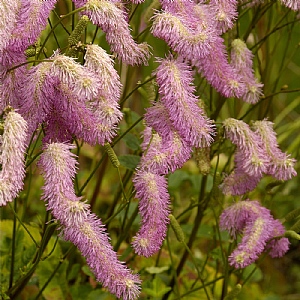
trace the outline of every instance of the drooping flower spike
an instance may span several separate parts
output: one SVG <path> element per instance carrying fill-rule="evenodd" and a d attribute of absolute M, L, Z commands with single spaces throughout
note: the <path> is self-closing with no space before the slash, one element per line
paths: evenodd
<path fill-rule="evenodd" d="M 173 126 L 181 137 L 184 140 L 192 146 L 198 147 L 209 146 L 213 140 L 212 136 L 214 135 L 214 126 L 210 120 L 205 115 L 203 110 L 197 105 L 198 99 L 193 93 L 195 88 L 192 84 L 193 78 L 191 68 L 184 62 L 179 59 L 173 59 L 171 56 L 170 58 L 159 60 L 160 64 L 155 73 L 157 83 L 159 87 L 159 93 L 161 97 L 161 101 Z"/>
<path fill-rule="evenodd" d="M 296 160 L 292 158 L 288 155 L 280 150 L 277 141 L 276 137 L 276 133 L 273 129 L 273 123 L 266 120 L 261 121 L 257 121 L 253 122 L 253 127 L 255 131 L 261 138 L 263 142 L 262 145 L 270 159 L 270 163 L 266 173 L 271 175 L 279 180 L 287 180 L 292 178 L 292 177 L 298 175 L 294 168 Z"/>
<path fill-rule="evenodd" d="M 263 91 L 262 90 L 263 84 L 259 82 L 257 78 L 255 78 L 254 73 L 252 66 L 253 55 L 251 51 L 247 47 L 243 41 L 239 39 L 235 39 L 232 43 L 231 58 L 231 64 L 240 76 L 245 85 L 245 92 L 239 97 L 246 102 L 253 104 L 257 103 L 263 95 Z"/>
<path fill-rule="evenodd" d="M 224 194 L 237 195 L 241 195 L 254 189 L 264 174 L 269 174 L 279 180 L 287 180 L 297 175 L 294 167 L 296 160 L 280 150 L 276 138 L 276 134 L 273 129 L 273 123 L 266 120 L 252 122 L 254 131 L 245 123 L 241 121 L 230 118 L 223 122 L 227 136 L 233 143 L 237 145 L 237 149 L 235 153 L 235 169 L 230 175 L 226 177 L 220 187 Z"/>
<path fill-rule="evenodd" d="M 0 177 L 0 206 L 5 206 L 8 202 L 12 202 L 22 189 L 23 187 L 23 181 L 25 177 L 25 165 L 24 156 L 26 148 L 27 130 L 27 124 L 21 115 L 10 107 L 7 107 L 4 112 L 4 119 L 1 125 L 4 134 L 1 136 L 0 153 L 0 162 L 1 166 Z"/>
<path fill-rule="evenodd" d="M 148 257 L 156 253 L 161 247 L 166 235 L 167 227 L 169 220 L 168 216 L 170 212 L 170 197 L 167 190 L 167 180 L 164 176 L 142 170 L 138 170 L 133 179 L 134 185 L 136 192 L 136 196 L 139 200 L 139 210 L 142 220 L 142 225 L 139 231 L 134 238 L 132 244 L 137 254 Z"/>
<path fill-rule="evenodd" d="M 109 238 L 103 224 L 97 216 L 90 211 L 89 205 L 81 201 L 81 198 L 76 196 L 73 186 L 73 181 L 76 171 L 76 156 L 69 151 L 75 147 L 73 145 L 62 143 L 51 143 L 46 146 L 39 162 L 39 166 L 41 167 L 45 182 L 43 189 L 43 198 L 47 203 L 47 208 L 60 223 L 63 237 L 76 245 L 86 259 L 87 263 L 96 276 L 97 281 L 101 282 L 103 286 L 118 297 L 128 300 L 137 299 L 140 292 L 140 281 L 139 277 L 131 272 L 123 263 L 118 260 L 117 255 L 109 242 Z"/>
<path fill-rule="evenodd" d="M 243 268 L 256 261 L 261 253 L 268 250 L 272 257 L 280 257 L 284 255 L 289 248 L 289 242 L 287 238 L 281 237 L 285 230 L 283 226 L 279 221 L 274 219 L 268 209 L 260 205 L 258 201 L 253 201 L 248 200 L 235 203 L 223 211 L 220 217 L 220 227 L 224 230 L 228 230 L 231 236 L 236 239 L 238 234 L 243 234 L 242 240 L 234 251 L 229 255 L 229 263 L 236 268 Z"/>
<path fill-rule="evenodd" d="M 211 46 L 215 39 L 216 35 L 212 16 L 207 6 L 202 4 L 196 5 L 192 2 L 182 5 L 177 1 L 168 3 L 168 1 L 164 1 L 163 4 L 165 6 L 166 10 L 155 15 L 151 31 L 153 35 L 166 41 L 168 45 L 182 57 L 191 61 L 205 58 L 211 50 Z"/>
<path fill-rule="evenodd" d="M 92 23 L 100 27 L 106 34 L 106 39 L 111 48 L 111 52 L 116 54 L 120 60 L 130 65 L 146 64 L 150 56 L 149 47 L 146 43 L 139 44 L 134 41 L 130 33 L 129 25 L 127 21 L 127 17 L 125 11 L 118 7 L 114 1 L 102 0 L 73 0 L 77 7 L 85 6 L 84 13 L 88 16 Z"/>
<path fill-rule="evenodd" d="M 54 7 L 57 1 L 58 0 L 49 0 L 45 1 L 35 0 L 12 0 L 8 1 L 1 1 L 4 3 L 0 3 L 0 10 L 4 11 L 1 18 L 5 24 L 5 29 L 9 31 L 3 32 L 4 40 L 3 46 L 0 49 L 0 64 L 8 68 L 17 63 L 25 61 L 25 56 L 23 52 L 31 45 L 35 43 L 41 32 L 47 24 L 47 21 L 51 11 Z M 20 54 L 23 54 L 24 60 L 20 60 Z M 7 15 L 7 19 L 2 17 Z M 5 12 L 9 12 L 8 16 Z M 6 23 L 10 21 L 10 25 Z"/>
<path fill-rule="evenodd" d="M 249 125 L 242 121 L 231 118 L 229 118 L 223 121 L 223 125 L 225 129 L 226 136 L 231 140 L 231 142 L 237 145 L 237 151 L 235 160 L 238 167 L 251 176 L 256 176 L 260 177 L 264 172 L 265 174 L 269 165 L 269 159 L 267 154 L 264 150 L 262 146 L 262 142 L 260 137 L 254 132 L 250 129 Z"/>

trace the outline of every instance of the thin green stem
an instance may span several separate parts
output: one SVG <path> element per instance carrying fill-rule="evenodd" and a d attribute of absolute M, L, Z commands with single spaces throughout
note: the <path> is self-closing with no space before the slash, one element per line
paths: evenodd
<path fill-rule="evenodd" d="M 135 219 L 138 214 L 138 205 L 135 210 L 132 214 L 126 225 L 126 226 L 123 232 L 119 237 L 115 245 L 114 246 L 114 251 L 116 251 L 117 252 L 123 240 L 127 237 L 129 233 L 133 223 Z"/>
<path fill-rule="evenodd" d="M 180 299 L 180 291 L 179 287 L 178 278 L 176 272 L 175 264 L 173 258 L 173 257 L 169 240 L 169 235 L 167 231 L 167 236 L 166 241 L 167 239 L 167 245 L 170 258 L 171 263 L 172 275 L 174 279 L 174 285 L 176 288 L 175 296 L 179 297 Z"/>
<path fill-rule="evenodd" d="M 124 133 L 120 135 L 111 143 L 111 147 L 114 147 L 127 133 L 131 131 L 131 129 L 133 129 L 136 125 L 142 121 L 144 117 L 141 117 L 131 125 Z"/>
<path fill-rule="evenodd" d="M 38 243 L 37 243 L 32 235 L 25 225 L 22 221 L 18 216 L 15 210 L 11 205 L 9 202 L 9 206 L 12 211 L 14 215 L 14 218 L 16 218 L 24 229 L 28 234 L 36 246 L 37 247 L 39 247 Z M 14 204 L 15 206 L 15 203 Z"/>
<path fill-rule="evenodd" d="M 107 153 L 105 152 L 93 170 L 87 179 L 79 190 L 78 192 L 78 196 L 82 195 L 83 190 L 84 190 L 96 172 L 97 170 L 100 166 L 104 160 L 107 155 Z"/>
<path fill-rule="evenodd" d="M 12 250 L 10 270 L 9 286 L 9 290 L 12 287 L 13 283 L 14 273 L 15 259 L 16 235 L 16 226 L 17 220 L 16 213 L 14 213 L 12 237 Z M 9 205 L 11 208 L 13 212 L 15 212 L 17 209 L 17 202 L 15 199 L 14 204 L 14 210 L 10 204 Z"/>
<path fill-rule="evenodd" d="M 43 292 L 47 286 L 51 281 L 63 263 L 70 253 L 76 249 L 77 248 L 73 245 L 71 246 L 70 246 L 65 255 L 62 257 L 57 265 L 50 275 L 45 283 L 39 291 L 38 295 L 35 298 L 35 300 L 39 300 Z"/>
<path fill-rule="evenodd" d="M 107 225 L 111 220 L 117 216 L 120 212 L 124 210 L 124 208 L 128 207 L 129 203 L 125 203 L 123 204 L 119 207 L 119 208 L 114 214 L 104 221 L 103 220 L 103 224 Z"/>
<path fill-rule="evenodd" d="M 54 31 L 53 30 L 53 35 L 58 48 L 61 48 L 58 41 L 57 37 Z M 50 18 L 48 18 L 48 22 L 51 29 L 52 29 L 52 24 Z"/>
<path fill-rule="evenodd" d="M 31 63 L 42 62 L 53 62 L 53 60 L 49 59 L 44 59 L 38 60 L 40 59 L 36 59 L 34 60 L 30 60 L 15 66 L 7 70 L 7 72 L 9 72 L 20 67 Z"/>
<path fill-rule="evenodd" d="M 28 168 L 43 152 L 44 151 L 39 151 L 33 158 L 26 163 L 26 168 Z"/>
<path fill-rule="evenodd" d="M 137 85 L 130 93 L 126 95 L 120 103 L 120 105 L 124 103 L 134 92 L 147 83 L 153 80 L 153 78 L 154 80 L 156 76 L 153 76 L 149 78 L 143 82 L 139 84 L 137 84 Z"/>
<path fill-rule="evenodd" d="M 58 22 L 53 26 L 48 34 L 45 39 L 42 45 L 40 50 L 37 54 L 37 59 L 38 59 L 44 48 L 47 42 L 51 35 L 54 31 L 57 26 L 61 24 L 63 20 L 68 18 L 70 16 L 86 9 L 85 6 L 76 9 L 60 18 L 59 22 Z"/>

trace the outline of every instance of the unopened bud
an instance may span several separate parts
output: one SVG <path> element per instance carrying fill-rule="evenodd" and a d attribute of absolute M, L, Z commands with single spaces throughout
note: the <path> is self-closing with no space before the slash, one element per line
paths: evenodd
<path fill-rule="evenodd" d="M 242 286 L 241 284 L 237 284 L 233 289 L 232 291 L 228 293 L 224 299 L 225 300 L 231 300 L 235 299 L 236 296 L 241 292 Z"/>
<path fill-rule="evenodd" d="M 81 36 L 87 25 L 89 21 L 89 18 L 85 15 L 83 15 L 79 21 L 75 28 L 71 34 L 68 38 L 68 43 L 70 47 L 73 46 L 74 46 L 80 41 L 81 37 Z"/>
<path fill-rule="evenodd" d="M 194 152 L 194 156 L 198 167 L 201 174 L 206 175 L 208 175 L 210 171 L 211 166 L 210 163 L 210 147 L 205 147 L 201 148 L 195 148 Z"/>
<path fill-rule="evenodd" d="M 171 214 L 169 216 L 171 226 L 175 234 L 178 241 L 180 242 L 184 242 L 185 237 L 183 232 L 178 222 L 175 217 Z"/>
<path fill-rule="evenodd" d="M 292 230 L 289 230 L 285 232 L 284 236 L 288 238 L 297 239 L 295 240 L 300 240 L 300 235 L 296 233 L 296 232 Z"/>
<path fill-rule="evenodd" d="M 112 164 L 115 168 L 119 168 L 120 164 L 120 163 L 113 149 L 109 143 L 105 143 L 105 145 L 104 146 L 107 153 Z"/>

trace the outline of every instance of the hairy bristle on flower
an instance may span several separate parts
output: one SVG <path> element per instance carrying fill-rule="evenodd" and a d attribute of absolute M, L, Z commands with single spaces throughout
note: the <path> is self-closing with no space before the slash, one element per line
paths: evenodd
<path fill-rule="evenodd" d="M 166 11 L 159 13 L 154 16 L 153 24 L 151 30 L 153 35 L 166 41 L 171 48 L 185 58 L 189 60 L 196 60 L 207 57 L 211 49 L 211 45 L 214 41 L 216 36 L 213 25 L 211 21 L 212 20 L 211 15 L 206 5 L 197 5 L 189 3 L 187 7 L 185 4 L 183 8 L 181 5 L 177 6 L 179 2 L 170 3 L 166 5 Z"/>
<path fill-rule="evenodd" d="M 117 72 L 113 67 L 114 63 L 112 58 L 104 49 L 97 45 L 86 45 L 85 61 L 84 66 L 88 69 L 94 72 L 98 77 L 100 81 L 101 89 L 103 93 L 109 96 L 109 100 L 113 102 L 118 102 L 121 94 L 121 90 L 122 84 L 121 86 L 120 78 Z"/>
<path fill-rule="evenodd" d="M 230 265 L 232 265 L 236 268 L 243 268 L 249 265 L 255 261 L 264 250 L 267 241 L 271 236 L 269 220 L 263 217 L 259 217 L 252 222 L 249 222 L 245 228 L 242 240 L 238 247 L 230 254 L 229 259 Z"/>
<path fill-rule="evenodd" d="M 225 0 L 213 0 L 209 2 L 210 9 L 211 8 L 214 13 L 216 21 L 217 26 L 221 34 L 222 33 L 223 33 L 230 29 L 234 26 L 234 22 L 236 19 L 238 14 L 237 9 L 238 1 L 232 0 L 231 1 Z"/>
<path fill-rule="evenodd" d="M 215 41 L 211 45 L 211 49 L 208 55 L 203 59 L 198 60 L 193 58 L 192 64 L 196 66 L 198 70 L 215 89 L 219 92 L 226 97 L 240 97 L 244 94 L 245 90 L 245 85 L 236 71 L 229 63 L 227 57 L 227 53 L 225 47 L 224 42 L 222 38 L 218 36 Z"/>
<path fill-rule="evenodd" d="M 9 40 L 6 44 L 5 51 L 6 49 L 6 55 L 11 57 L 10 60 L 7 56 L 6 60 L 7 68 L 9 60 L 14 61 L 14 57 L 15 53 L 20 53 L 24 52 L 27 48 L 35 42 L 46 25 L 50 13 L 56 4 L 57 0 L 49 0 L 45 1 L 35 0 L 26 0 L 18 1 L 12 0 L 12 1 L 8 1 L 10 4 L 5 4 L 5 6 L 9 5 L 13 10 L 18 13 L 13 16 L 11 21 L 14 26 L 12 31 L 5 34 L 9 35 Z M 13 2 L 15 2 L 16 7 L 11 7 Z M 13 13 L 11 11 L 10 15 Z"/>
<path fill-rule="evenodd" d="M 223 194 L 228 195 L 242 195 L 248 192 L 253 190 L 257 185 L 261 179 L 261 176 L 252 176 L 248 174 L 244 171 L 236 168 L 231 174 L 225 177 L 221 185 L 220 184 L 220 188 Z"/>

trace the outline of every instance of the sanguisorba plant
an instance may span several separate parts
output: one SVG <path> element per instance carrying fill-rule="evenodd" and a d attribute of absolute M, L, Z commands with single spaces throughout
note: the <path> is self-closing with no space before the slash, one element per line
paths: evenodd
<path fill-rule="evenodd" d="M 244 292 L 251 283 L 243 271 L 253 264 L 257 270 L 269 254 L 272 258 L 283 257 L 289 250 L 291 241 L 300 240 L 299 208 L 285 216 L 271 202 L 280 203 L 279 198 L 290 194 L 290 202 L 285 204 L 284 214 L 296 207 L 292 186 L 284 185 L 287 180 L 296 181 L 296 156 L 300 141 L 296 133 L 300 126 L 298 120 L 299 66 L 300 0 L 262 1 L 209 0 L 126 0 L 0 0 L 0 86 L 1 136 L 0 151 L 1 261 L 1 295 L 3 299 L 77 299 L 103 297 L 109 293 L 126 300 L 151 297 L 158 299 L 177 299 L 195 295 L 196 299 L 231 299 Z M 294 218 L 297 222 L 288 229 L 283 223 L 289 224 Z M 290 150 L 290 155 L 280 149 Z"/>

